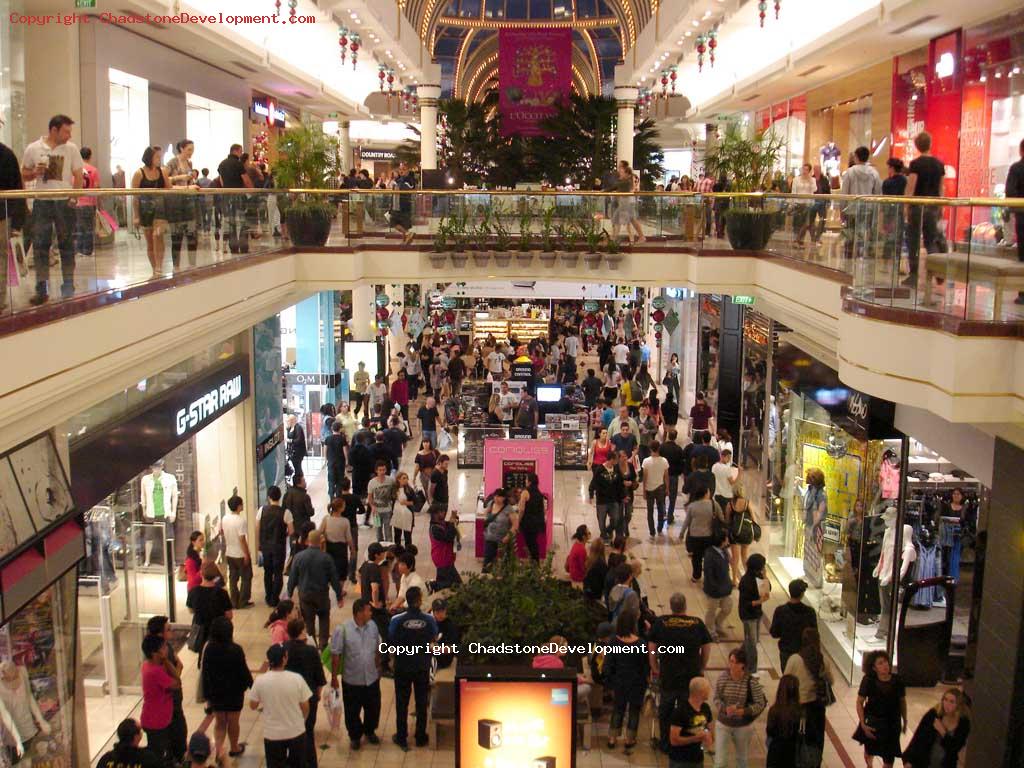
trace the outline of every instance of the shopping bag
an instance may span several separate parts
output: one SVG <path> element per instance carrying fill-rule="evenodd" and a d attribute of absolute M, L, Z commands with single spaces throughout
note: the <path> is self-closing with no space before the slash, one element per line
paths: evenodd
<path fill-rule="evenodd" d="M 20 284 L 20 277 L 17 260 L 15 254 L 15 238 L 10 238 L 8 245 L 7 264 L 8 288 L 17 288 Z"/>
<path fill-rule="evenodd" d="M 340 689 L 331 688 L 324 699 L 324 705 L 327 710 L 331 730 L 336 731 L 340 728 L 343 712 L 343 698 Z"/>
<path fill-rule="evenodd" d="M 117 222 L 109 212 L 98 208 L 97 213 L 98 218 L 97 223 L 104 230 L 104 235 L 112 234 L 118 231 L 119 227 Z"/>
<path fill-rule="evenodd" d="M 452 445 L 452 439 L 450 433 L 446 430 L 441 430 L 438 434 L 438 450 L 443 452 L 451 449 Z"/>

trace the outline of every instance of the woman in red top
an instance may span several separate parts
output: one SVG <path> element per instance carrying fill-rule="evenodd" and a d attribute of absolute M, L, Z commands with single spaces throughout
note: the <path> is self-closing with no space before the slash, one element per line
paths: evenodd
<path fill-rule="evenodd" d="M 396 380 L 392 383 L 390 393 L 390 398 L 392 402 L 399 405 L 403 418 L 407 423 L 409 419 L 409 396 L 408 383 L 406 379 L 406 373 L 404 369 L 399 369 Z"/>
<path fill-rule="evenodd" d="M 205 535 L 200 531 L 193 531 L 190 536 L 190 543 L 187 550 L 184 565 L 185 572 L 187 577 L 187 592 L 191 592 L 193 588 L 199 585 L 202 580 L 201 570 L 202 564 L 202 553 L 205 547 Z"/>
<path fill-rule="evenodd" d="M 142 651 L 145 658 L 141 672 L 143 700 L 140 722 L 146 733 L 148 749 L 163 763 L 169 764 L 171 741 L 171 725 L 174 708 L 174 691 L 181 689 L 181 683 L 175 666 L 168 660 L 166 642 L 161 635 L 147 635 L 142 641 Z"/>
<path fill-rule="evenodd" d="M 581 587 L 586 574 L 587 543 L 590 537 L 590 532 L 586 525 L 580 525 L 573 536 L 573 544 L 567 557 L 565 567 L 574 586 Z"/>

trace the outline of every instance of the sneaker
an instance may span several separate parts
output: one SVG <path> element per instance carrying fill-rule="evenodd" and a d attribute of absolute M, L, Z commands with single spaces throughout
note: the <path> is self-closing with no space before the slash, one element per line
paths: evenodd
<path fill-rule="evenodd" d="M 429 744 L 429 737 L 425 736 L 421 738 L 419 737 L 415 738 L 415 743 L 416 747 L 420 748 L 425 747 Z"/>
<path fill-rule="evenodd" d="M 30 305 L 35 306 L 39 306 L 48 302 L 49 298 L 48 294 L 42 294 L 38 293 L 33 295 L 29 300 Z"/>
<path fill-rule="evenodd" d="M 397 746 L 403 751 L 408 752 L 410 748 L 409 747 L 407 742 L 399 738 L 399 737 L 396 733 L 392 738 L 393 743 Z"/>
<path fill-rule="evenodd" d="M 358 739 L 350 741 L 350 749 L 353 751 L 358 751 L 361 747 L 361 741 Z"/>

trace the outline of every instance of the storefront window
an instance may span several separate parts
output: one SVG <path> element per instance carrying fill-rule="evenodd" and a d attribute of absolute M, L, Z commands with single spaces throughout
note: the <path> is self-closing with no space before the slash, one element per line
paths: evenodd
<path fill-rule="evenodd" d="M 769 438 L 765 431 L 768 401 L 767 385 L 771 331 L 771 320 L 765 316 L 749 309 L 744 314 L 741 431 L 738 443 L 739 452 L 735 460 L 741 470 L 741 484 L 743 493 L 758 512 L 762 508 L 768 461 L 767 442 Z"/>
<path fill-rule="evenodd" d="M 227 154 L 227 149 L 233 144 L 242 144 L 244 115 L 242 109 L 225 104 L 190 93 L 186 93 L 186 134 L 195 144 L 195 152 L 191 162 L 197 170 L 207 166 L 211 171 L 211 178 L 216 176 L 215 169 Z"/>
<path fill-rule="evenodd" d="M 150 142 L 149 109 L 149 80 L 111 68 L 109 72 L 110 104 L 110 174 L 115 173 L 119 165 L 129 178 L 139 164 L 142 158 L 137 148 L 147 146 Z"/>
<path fill-rule="evenodd" d="M 76 588 L 75 571 L 71 570 L 57 580 L 12 617 L 0 629 L 0 700 L 18 734 L 11 733 L 4 725 L 4 750 L 9 759 L 12 744 L 20 740 L 25 756 L 23 764 L 58 767 L 75 765 L 73 730 L 74 717 L 76 618 L 75 600 Z"/>
<path fill-rule="evenodd" d="M 23 35 L 24 25 L 7 23 L 0 25 L 0 114 L 5 122 L 0 126 L 0 141 L 12 148 L 19 155 L 27 143 L 25 120 L 25 108 L 24 39 Z M 11 15 L 23 11 L 23 2 L 19 0 L 0 0 L 0 18 L 9 19 Z"/>
<path fill-rule="evenodd" d="M 721 296 L 708 294 L 700 295 L 698 369 L 697 390 L 705 395 L 708 404 L 714 412 L 717 404 L 721 302 Z"/>

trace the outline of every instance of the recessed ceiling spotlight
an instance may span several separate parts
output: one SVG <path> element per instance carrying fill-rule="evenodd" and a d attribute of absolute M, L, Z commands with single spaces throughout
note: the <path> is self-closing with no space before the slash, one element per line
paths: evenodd
<path fill-rule="evenodd" d="M 987 81 L 987 75 L 983 74 L 980 77 L 980 82 L 982 83 L 986 83 Z"/>
<path fill-rule="evenodd" d="M 357 13 L 355 12 L 350 12 L 350 17 L 353 19 L 357 18 Z"/>
<path fill-rule="evenodd" d="M 996 79 L 1001 79 L 1002 77 L 1002 71 L 1000 70 L 996 70 L 994 75 Z"/>
<path fill-rule="evenodd" d="M 691 23 L 693 27 L 699 27 L 699 21 L 697 20 L 693 20 Z"/>
<path fill-rule="evenodd" d="M 708 10 L 704 13 L 703 18 L 705 19 L 709 18 L 712 14 L 710 10 Z"/>
<path fill-rule="evenodd" d="M 686 30 L 684 37 L 688 38 L 692 36 L 692 32 L 688 30 L 687 32 Z"/>
<path fill-rule="evenodd" d="M 1014 66 L 1012 70 L 1012 74 L 1016 75 L 1021 73 L 1021 69 L 1020 66 Z"/>
<path fill-rule="evenodd" d="M 684 39 L 682 38 L 678 40 L 677 41 L 676 45 L 682 45 L 684 41 Z"/>
<path fill-rule="evenodd" d="M 391 57 L 392 55 L 392 51 L 390 50 L 386 50 L 385 52 L 387 56 Z"/>

